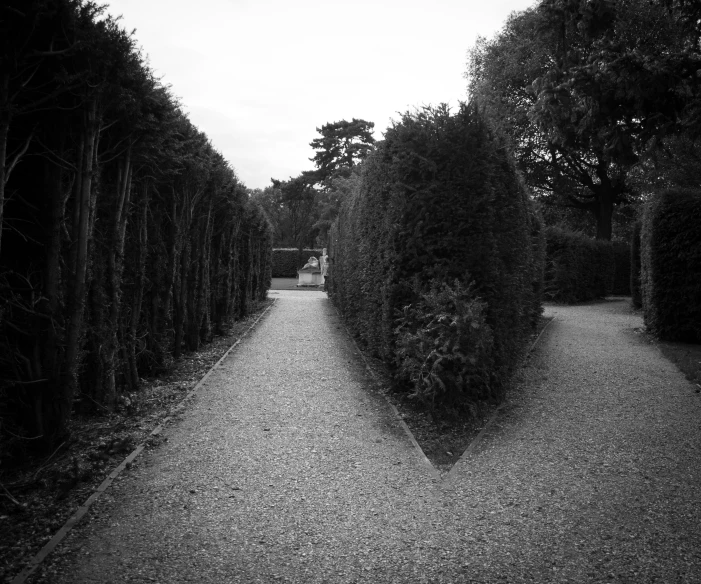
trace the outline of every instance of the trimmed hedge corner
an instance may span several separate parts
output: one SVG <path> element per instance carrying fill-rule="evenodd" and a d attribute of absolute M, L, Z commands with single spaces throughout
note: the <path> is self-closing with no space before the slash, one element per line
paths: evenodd
<path fill-rule="evenodd" d="M 593 239 L 583 234 L 566 230 L 556 226 L 546 227 L 547 255 L 545 277 L 545 296 L 554 302 L 573 303 L 597 299 L 612 294 L 614 287 L 615 267 L 614 248 L 611 242 Z"/>
<path fill-rule="evenodd" d="M 298 248 L 274 248 L 272 252 L 272 277 L 279 278 L 296 278 L 298 270 L 304 266 L 308 259 L 312 256 L 319 258 L 322 253 L 322 249 L 303 249 L 300 257 Z"/>
<path fill-rule="evenodd" d="M 613 241 L 614 266 L 615 264 L 613 288 L 612 294 L 616 295 L 630 295 L 631 291 L 631 248 L 629 243 L 621 241 Z"/>
<path fill-rule="evenodd" d="M 631 252 L 630 263 L 631 267 L 630 280 L 631 300 L 634 308 L 641 308 L 643 303 L 642 299 L 641 280 L 641 229 L 642 225 L 641 221 L 636 221 L 633 226 L 633 230 L 631 238 Z"/>
<path fill-rule="evenodd" d="M 646 207 L 643 218 L 641 245 L 641 283 L 643 302 L 643 313 L 645 324 L 652 333 L 664 340 L 701 343 L 701 190 L 670 189 L 655 197 Z"/>
<path fill-rule="evenodd" d="M 401 122 L 388 129 L 376 151 L 365 160 L 357 187 L 344 202 L 330 233 L 329 293 L 360 342 L 377 356 L 394 366 L 396 384 L 424 402 L 466 412 L 476 400 L 499 400 L 505 384 L 542 311 L 541 303 L 544 247 L 542 222 L 530 203 L 528 193 L 506 149 L 487 126 L 475 108 L 465 104 L 452 116 L 446 106 L 403 115 Z"/>

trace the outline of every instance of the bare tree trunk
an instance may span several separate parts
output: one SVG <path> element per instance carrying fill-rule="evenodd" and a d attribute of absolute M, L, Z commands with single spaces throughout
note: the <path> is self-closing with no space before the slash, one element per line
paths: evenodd
<path fill-rule="evenodd" d="M 4 219 L 4 211 L 5 189 L 7 180 L 6 175 L 6 166 L 7 144 L 9 129 L 9 114 L 0 111 L 0 250 L 1 252 L 2 234 Z"/>
<path fill-rule="evenodd" d="M 112 217 L 112 232 L 108 250 L 106 282 L 109 290 L 108 295 L 109 308 L 106 331 L 108 336 L 102 355 L 104 373 L 105 377 L 102 389 L 103 393 L 99 397 L 102 404 L 109 409 L 113 408 L 116 397 L 116 372 L 118 368 L 117 360 L 120 345 L 118 335 L 121 311 L 121 292 L 125 235 L 131 191 L 131 149 L 129 149 L 124 159 L 120 164 L 116 189 L 116 198 L 114 211 Z"/>
<path fill-rule="evenodd" d="M 175 327 L 173 355 L 175 359 L 179 359 L 182 353 L 182 345 L 183 341 L 188 294 L 188 276 L 190 263 L 191 247 L 191 243 L 188 239 L 183 242 L 183 248 L 180 259 L 180 268 L 179 278 L 175 283 L 173 295 L 174 329 Z"/>
<path fill-rule="evenodd" d="M 59 433 L 66 432 L 71 415 L 72 403 L 77 385 L 78 360 L 86 296 L 86 280 L 88 261 L 88 245 L 92 230 L 91 212 L 93 192 L 92 186 L 96 148 L 99 137 L 96 99 L 88 104 L 84 117 L 81 151 L 79 182 L 76 189 L 75 209 L 74 216 L 77 220 L 73 230 L 74 235 L 75 257 L 71 278 L 67 334 L 66 335 L 66 373 L 68 378 L 61 385 L 61 393 L 59 401 L 60 415 Z"/>
<path fill-rule="evenodd" d="M 612 220 L 614 204 L 612 194 L 609 189 L 601 189 L 597 203 L 598 206 L 596 214 L 597 224 L 597 233 L 596 238 L 602 240 L 606 240 L 610 241 L 612 237 Z"/>
<path fill-rule="evenodd" d="M 229 318 L 236 318 L 239 312 L 240 294 L 240 260 L 239 256 L 240 250 L 240 222 L 238 219 L 232 232 L 231 240 L 230 281 L 230 296 L 229 298 L 230 306 L 227 312 Z"/>
<path fill-rule="evenodd" d="M 2 234 L 4 215 L 5 187 L 9 177 L 7 175 L 7 145 L 11 120 L 9 87 L 10 77 L 9 72 L 4 72 L 0 81 L 0 250 L 1 252 Z"/>
<path fill-rule="evenodd" d="M 249 303 L 251 296 L 252 264 L 251 260 L 252 248 L 252 236 L 250 230 L 250 226 L 247 226 L 243 234 L 241 250 L 241 295 L 240 312 L 239 317 L 243 317 L 247 315 L 249 311 Z"/>
<path fill-rule="evenodd" d="M 165 267 L 158 264 L 158 258 L 154 256 L 151 277 L 151 314 L 150 333 L 148 339 L 148 346 L 153 359 L 156 370 L 162 370 L 171 357 L 171 341 L 169 331 L 173 329 L 175 316 L 173 306 L 177 300 L 176 295 L 182 238 L 180 231 L 180 222 L 176 192 L 172 188 L 170 201 L 164 201 L 171 206 L 168 212 L 164 211 L 154 214 L 150 223 L 153 227 L 153 238 L 156 244 L 161 241 L 166 251 L 167 260 Z"/>
<path fill-rule="evenodd" d="M 199 347 L 199 316 L 197 312 L 198 300 L 202 292 L 202 288 L 200 280 L 201 273 L 200 266 L 202 259 L 202 236 L 203 230 L 202 225 L 202 220 L 197 220 L 190 231 L 190 247 L 191 251 L 187 274 L 187 295 L 185 322 L 184 326 L 186 347 L 188 351 L 196 351 Z"/>
<path fill-rule="evenodd" d="M 129 328 L 127 335 L 128 343 L 127 353 L 128 361 L 128 375 L 133 389 L 137 389 L 140 383 L 136 359 L 136 342 L 143 301 L 146 276 L 146 262 L 148 250 L 148 231 L 147 226 L 148 222 L 149 186 L 145 184 L 139 202 L 140 206 L 137 221 L 138 257 L 137 261 L 135 285 Z"/>
<path fill-rule="evenodd" d="M 610 169 L 607 163 L 599 161 L 596 170 L 597 177 L 599 178 L 599 184 L 594 187 L 596 198 L 594 205 L 594 212 L 597 222 L 597 239 L 606 240 L 610 241 L 612 236 L 612 220 L 614 205 L 616 194 L 613 182 L 609 174 Z"/>
<path fill-rule="evenodd" d="M 40 320 L 39 332 L 36 342 L 40 354 L 41 370 L 39 376 L 46 379 L 45 390 L 49 395 L 39 397 L 40 402 L 36 405 L 35 410 L 41 419 L 37 419 L 37 428 L 42 427 L 39 433 L 45 436 L 44 443 L 50 448 L 53 444 L 54 433 L 60 425 L 60 411 L 54 399 L 62 382 L 60 375 L 62 338 L 63 322 L 60 298 L 62 230 L 64 219 L 65 192 L 62 182 L 63 176 L 62 169 L 51 163 L 46 163 L 46 172 L 45 191 L 49 198 L 44 223 L 47 233 L 45 246 L 46 258 L 42 295 L 43 299 L 40 303 L 40 310 L 43 316 Z M 62 145 L 58 150 L 63 154 Z"/>
<path fill-rule="evenodd" d="M 196 310 L 197 318 L 197 330 L 198 340 L 208 341 L 211 340 L 211 324 L 208 308 L 211 302 L 210 293 L 210 265 L 212 241 L 212 203 L 211 198 L 208 210 L 203 231 L 202 232 L 201 247 L 199 286 L 200 287 Z"/>

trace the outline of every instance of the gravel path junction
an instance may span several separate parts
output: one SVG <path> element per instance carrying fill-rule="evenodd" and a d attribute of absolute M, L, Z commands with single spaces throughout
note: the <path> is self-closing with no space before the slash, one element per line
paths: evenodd
<path fill-rule="evenodd" d="M 372 390 L 363 365 L 324 292 L 272 291 L 277 303 L 246 340 L 212 374 L 181 419 L 164 431 L 168 443 L 146 454 L 91 508 L 90 519 L 72 531 L 48 563 L 51 571 L 30 581 L 63 584 L 144 582 L 175 583 L 433 583 L 563 582 L 701 583 L 701 397 L 671 363 L 634 331 L 643 324 L 622 299 L 584 306 L 547 308 L 555 317 L 517 381 L 497 419 L 475 451 L 443 482 L 436 480 L 401 429 L 384 399 Z"/>

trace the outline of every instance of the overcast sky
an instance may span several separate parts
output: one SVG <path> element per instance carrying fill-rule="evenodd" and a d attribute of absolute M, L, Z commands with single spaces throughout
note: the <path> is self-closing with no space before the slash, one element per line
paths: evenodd
<path fill-rule="evenodd" d="M 329 122 L 359 118 L 374 122 L 376 140 L 399 114 L 418 106 L 446 102 L 454 106 L 465 97 L 467 52 L 479 35 L 490 37 L 502 26 L 509 13 L 533 5 L 531 0 L 186 0 L 106 0 L 109 14 L 122 16 L 122 27 L 135 31 L 137 41 L 149 58 L 150 65 L 181 101 L 192 122 L 210 138 L 215 148 L 224 154 L 248 188 L 265 188 L 272 178 L 287 179 L 313 167 L 310 143 L 318 135 L 315 129 Z"/>

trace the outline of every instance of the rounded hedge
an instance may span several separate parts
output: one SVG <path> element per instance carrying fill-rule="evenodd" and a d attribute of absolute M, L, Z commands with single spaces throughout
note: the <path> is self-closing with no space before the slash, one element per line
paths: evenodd
<path fill-rule="evenodd" d="M 649 330 L 662 339 L 674 341 L 701 343 L 701 259 L 701 190 L 670 189 L 654 197 L 646 207 L 643 218 L 641 242 L 641 281 L 644 321 Z"/>
<path fill-rule="evenodd" d="M 544 246 L 542 222 L 529 201 L 528 193 L 506 149 L 472 106 L 463 105 L 454 116 L 444 107 L 405 114 L 400 122 L 387 130 L 384 140 L 364 163 L 358 187 L 344 203 L 331 231 L 329 293 L 356 335 L 370 351 L 396 367 L 399 382 L 413 382 L 415 395 L 419 395 L 419 386 L 432 388 L 421 397 L 453 404 L 500 397 L 505 382 L 542 311 L 541 302 Z M 419 360 L 435 360 L 427 338 L 450 349 L 450 372 L 446 371 L 447 356 L 428 372 Z M 482 331 L 475 337 L 453 338 L 445 321 L 464 331 Z M 402 377 L 402 370 L 409 376 L 425 375 L 421 384 Z M 435 332 L 427 337 L 427 327 Z M 459 361 L 462 370 L 454 370 Z"/>

